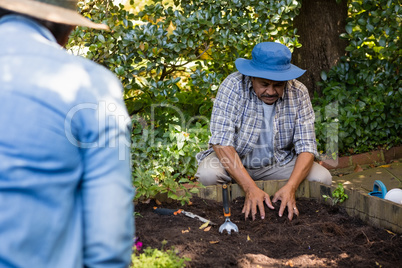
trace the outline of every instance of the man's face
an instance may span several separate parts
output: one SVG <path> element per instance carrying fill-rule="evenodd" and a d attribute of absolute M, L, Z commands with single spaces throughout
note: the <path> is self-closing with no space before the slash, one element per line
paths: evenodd
<path fill-rule="evenodd" d="M 279 98 L 283 96 L 284 89 L 287 81 L 274 81 L 266 79 L 260 78 L 252 77 L 252 85 L 255 92 L 259 99 L 260 99 L 265 103 L 269 105 L 274 104 Z"/>

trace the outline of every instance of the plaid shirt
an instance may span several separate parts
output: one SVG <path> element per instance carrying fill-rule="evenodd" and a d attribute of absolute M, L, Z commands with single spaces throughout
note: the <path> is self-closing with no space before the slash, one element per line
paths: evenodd
<path fill-rule="evenodd" d="M 252 151 L 260 135 L 263 118 L 263 103 L 257 96 L 252 87 L 251 78 L 243 75 L 239 72 L 235 72 L 227 77 L 220 86 L 213 108 L 210 125 L 211 136 L 208 150 L 198 153 L 196 157 L 199 163 L 201 161 L 213 151 L 212 145 L 233 146 L 241 158 L 243 158 Z M 273 130 L 274 148 L 274 160 L 281 166 L 290 162 L 294 156 L 304 152 L 309 152 L 317 156 L 317 149 L 314 125 L 315 117 L 308 93 L 307 89 L 303 84 L 296 80 L 291 80 L 286 83 L 283 96 L 278 99 L 276 107 Z"/>

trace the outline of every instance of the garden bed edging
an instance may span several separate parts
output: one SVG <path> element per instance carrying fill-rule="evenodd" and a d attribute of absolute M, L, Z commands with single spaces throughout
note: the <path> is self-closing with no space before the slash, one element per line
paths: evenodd
<path fill-rule="evenodd" d="M 350 216 L 359 218 L 366 223 L 379 228 L 383 228 L 402 235 L 402 205 L 370 195 L 358 189 L 349 189 L 345 188 L 345 192 L 349 198 L 344 202 L 338 205 L 343 207 Z M 329 186 L 316 182 L 310 182 L 305 179 L 300 185 L 296 193 L 296 197 L 312 198 L 324 203 L 330 204 L 330 200 L 324 201 L 323 195 L 331 196 L 331 194 L 336 188 L 336 186 Z M 222 185 L 214 185 L 199 189 L 199 193 L 194 195 L 203 198 L 222 202 Z M 286 180 L 282 181 L 270 180 L 272 181 L 257 181 L 257 186 L 266 192 L 271 196 L 279 189 L 286 184 Z M 238 184 L 231 184 L 229 187 L 229 195 L 231 201 L 238 197 L 244 196 L 244 192 Z"/>

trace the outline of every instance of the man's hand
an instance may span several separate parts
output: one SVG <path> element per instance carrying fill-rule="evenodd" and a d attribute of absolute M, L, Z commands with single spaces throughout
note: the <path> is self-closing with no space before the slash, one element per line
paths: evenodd
<path fill-rule="evenodd" d="M 244 167 L 241 161 L 239 156 L 235 150 L 233 146 L 224 146 L 214 145 L 213 148 L 222 165 L 224 166 L 226 170 L 234 180 L 238 183 L 241 188 L 245 191 L 246 195 L 244 206 L 242 212 L 245 213 L 246 220 L 251 213 L 253 221 L 258 209 L 260 213 L 262 220 L 265 216 L 264 201 L 270 209 L 274 209 L 270 199 L 269 195 L 257 187 L 257 186 Z"/>
<path fill-rule="evenodd" d="M 285 185 L 275 193 L 274 197 L 272 201 L 274 203 L 280 200 L 282 202 L 281 203 L 279 211 L 279 215 L 281 218 L 283 214 L 286 207 L 288 210 L 288 217 L 290 221 L 291 219 L 292 221 L 294 213 L 297 217 L 299 214 L 299 212 L 296 205 L 295 194 L 295 189 L 288 185 Z"/>
<path fill-rule="evenodd" d="M 279 216 L 282 217 L 282 216 L 286 207 L 288 210 L 288 216 L 289 220 L 293 220 L 293 215 L 299 216 L 299 212 L 296 205 L 295 197 L 295 193 L 300 184 L 306 177 L 310 171 L 313 164 L 314 158 L 313 154 L 306 152 L 301 152 L 297 157 L 294 169 L 288 181 L 285 186 L 284 186 L 276 192 L 272 201 L 274 203 L 280 200 L 281 204 L 279 212 Z"/>
<path fill-rule="evenodd" d="M 265 213 L 264 202 L 270 209 L 274 209 L 274 208 L 271 202 L 269 195 L 259 188 L 257 187 L 251 187 L 253 188 L 247 190 L 246 193 L 244 206 L 242 211 L 245 215 L 245 219 L 247 219 L 251 212 L 252 219 L 255 220 L 255 216 L 257 212 L 257 207 L 258 209 L 262 220 L 263 219 L 265 218 Z"/>

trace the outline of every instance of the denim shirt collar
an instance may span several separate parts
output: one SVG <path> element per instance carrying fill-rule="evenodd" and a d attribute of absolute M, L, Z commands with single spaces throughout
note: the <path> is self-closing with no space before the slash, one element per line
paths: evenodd
<path fill-rule="evenodd" d="M 12 14 L 10 15 L 6 15 L 1 18 L 0 19 L 0 25 L 4 23 L 12 23 L 17 25 L 20 27 L 30 28 L 30 29 L 35 31 L 45 38 L 52 42 L 57 44 L 57 41 L 51 32 L 45 27 L 34 20 L 28 17 L 16 14 Z"/>

